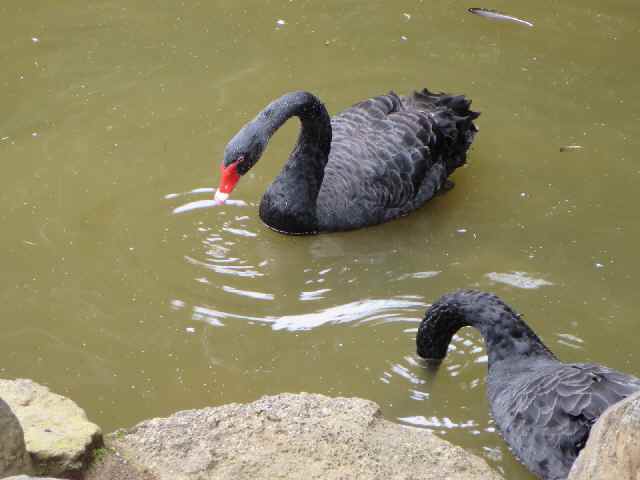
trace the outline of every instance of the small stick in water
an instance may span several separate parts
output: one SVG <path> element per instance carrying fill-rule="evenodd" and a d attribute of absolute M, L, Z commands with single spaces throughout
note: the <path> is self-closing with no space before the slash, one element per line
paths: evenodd
<path fill-rule="evenodd" d="M 583 147 L 579 145 L 568 145 L 564 146 L 561 146 L 559 150 L 561 151 L 559 152 L 565 152 L 579 150 L 583 149 Z"/>
<path fill-rule="evenodd" d="M 470 13 L 494 20 L 508 21 L 531 27 L 535 25 L 528 21 L 506 14 L 495 10 L 482 8 L 469 8 L 468 10 Z"/>

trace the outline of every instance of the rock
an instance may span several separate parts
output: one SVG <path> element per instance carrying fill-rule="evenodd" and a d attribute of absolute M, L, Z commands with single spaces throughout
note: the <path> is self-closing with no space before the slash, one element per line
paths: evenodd
<path fill-rule="evenodd" d="M 31 471 L 31 466 L 30 459 L 25 447 L 24 434 L 19 422 L 17 418 L 7 403 L 0 399 L 0 479 L 8 475 Z"/>
<path fill-rule="evenodd" d="M 83 480 L 157 480 L 157 479 L 129 462 L 113 448 L 106 447 L 103 454 L 95 460 L 83 476 Z M 107 444 L 110 442 L 107 437 Z"/>
<path fill-rule="evenodd" d="M 575 462 L 567 480 L 640 480 L 640 391 L 624 400 L 613 405 L 604 412 L 592 428 L 586 445 Z"/>
<path fill-rule="evenodd" d="M 29 380 L 21 379 L 12 381 L 0 379 L 0 397 L 6 401 L 16 415 L 23 429 L 26 448 L 31 457 L 36 474 L 70 477 L 78 476 L 91 458 L 91 450 L 102 443 L 102 435 L 99 427 L 88 421 L 85 412 L 69 399 L 53 393 L 47 388 Z"/>
<path fill-rule="evenodd" d="M 425 430 L 401 426 L 383 419 L 378 406 L 370 401 L 354 398 L 333 398 L 311 394 L 283 394 L 262 398 L 251 404 L 230 404 L 219 407 L 178 412 L 170 417 L 144 421 L 128 431 L 115 432 L 107 440 L 127 461 L 158 480 L 269 479 L 312 479 L 335 480 L 339 479 L 458 480 L 495 480 L 503 478 L 488 467 L 484 460 L 472 455 Z"/>

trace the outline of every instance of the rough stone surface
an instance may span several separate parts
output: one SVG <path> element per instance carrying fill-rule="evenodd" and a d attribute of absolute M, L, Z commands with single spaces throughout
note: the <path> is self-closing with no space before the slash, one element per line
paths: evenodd
<path fill-rule="evenodd" d="M 383 419 L 376 403 L 356 398 L 333 398 L 310 394 L 282 394 L 263 398 L 251 404 L 231 404 L 219 407 L 179 412 L 170 417 L 145 421 L 129 430 L 111 435 L 109 441 L 127 461 L 158 480 L 264 479 L 312 479 L 335 480 L 339 479 L 456 480 L 492 480 L 502 478 L 482 460 L 424 430 L 400 426 Z"/>
<path fill-rule="evenodd" d="M 107 437 L 105 442 L 107 446 L 105 450 L 106 452 L 100 459 L 95 461 L 84 475 L 83 480 L 158 480 L 142 468 L 135 465 L 128 461 L 116 450 L 110 444 L 109 437 Z"/>
<path fill-rule="evenodd" d="M 9 405 L 17 417 L 22 427 L 27 450 L 31 457 L 36 474 L 69 477 L 78 476 L 90 458 L 90 453 L 93 448 L 100 445 L 102 441 L 100 428 L 87 420 L 85 412 L 69 399 L 53 393 L 49 389 L 30 380 L 23 379 L 15 380 L 0 380 L 0 395 Z"/>
<path fill-rule="evenodd" d="M 601 416 L 592 429 L 587 443 L 574 464 L 568 478 L 570 480 L 640 480 L 640 392 L 608 408 Z"/>
<path fill-rule="evenodd" d="M 31 468 L 30 459 L 25 447 L 24 434 L 19 422 L 17 418 L 7 403 L 0 398 L 0 478 L 19 473 L 30 472 Z"/>

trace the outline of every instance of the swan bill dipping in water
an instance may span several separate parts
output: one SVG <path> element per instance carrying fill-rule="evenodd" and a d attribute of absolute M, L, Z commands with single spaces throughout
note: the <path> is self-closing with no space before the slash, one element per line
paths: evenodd
<path fill-rule="evenodd" d="M 234 136 L 226 147 L 221 168 L 220 184 L 215 196 L 216 201 L 223 203 L 239 181 L 260 159 L 271 136 L 292 116 L 300 117 L 301 128 L 298 140 L 283 169 L 266 191 L 260 205 L 260 218 L 272 229 L 289 234 L 312 234 L 320 232 L 351 230 L 388 221 L 407 214 L 424 204 L 447 185 L 447 176 L 466 162 L 466 154 L 477 130 L 473 121 L 479 114 L 470 110 L 470 101 L 464 97 L 430 92 L 425 89 L 404 97 L 391 93 L 363 101 L 331 118 L 322 102 L 309 92 L 289 93 L 272 102 Z"/>
<path fill-rule="evenodd" d="M 416 339 L 418 355 L 426 359 L 439 360 L 444 358 L 453 335 L 462 327 L 471 326 L 479 330 L 485 342 L 488 358 L 487 393 L 492 415 L 500 433 L 518 459 L 533 473 L 544 480 L 558 480 L 566 478 L 580 450 L 584 447 L 592 426 L 607 407 L 640 390 L 640 379 L 599 365 L 578 363 L 570 364 L 559 361 L 521 317 L 498 297 L 489 293 L 468 290 L 446 294 L 430 307 L 420 325 Z"/>

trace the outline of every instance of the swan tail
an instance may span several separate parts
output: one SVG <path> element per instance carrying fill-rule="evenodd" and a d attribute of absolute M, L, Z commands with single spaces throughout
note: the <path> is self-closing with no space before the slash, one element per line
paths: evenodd
<path fill-rule="evenodd" d="M 428 113 L 434 124 L 434 129 L 438 137 L 437 144 L 443 157 L 448 175 L 466 162 L 466 153 L 471 145 L 478 130 L 473 121 L 481 114 L 471 110 L 471 100 L 462 95 L 451 95 L 443 93 L 434 93 L 425 88 L 421 91 L 416 91 L 407 98 L 407 103 L 417 109 Z"/>

